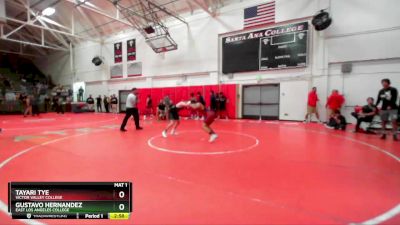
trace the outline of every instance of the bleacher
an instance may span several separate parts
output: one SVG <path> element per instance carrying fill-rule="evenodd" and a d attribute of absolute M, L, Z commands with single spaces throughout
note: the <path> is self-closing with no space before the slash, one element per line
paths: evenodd
<path fill-rule="evenodd" d="M 16 70 L 19 64 L 14 62 L 14 64 L 4 60 L 0 66 L 0 114 L 21 114 L 23 109 L 23 103 L 19 99 L 20 94 L 33 95 L 35 90 L 39 90 L 40 100 L 40 110 L 43 111 L 44 109 L 44 96 L 50 93 L 47 83 L 46 77 L 31 65 L 25 67 L 19 71 Z M 25 70 L 28 68 L 32 69 L 32 73 L 29 73 Z M 23 65 L 27 65 L 26 64 L 25 60 Z"/>

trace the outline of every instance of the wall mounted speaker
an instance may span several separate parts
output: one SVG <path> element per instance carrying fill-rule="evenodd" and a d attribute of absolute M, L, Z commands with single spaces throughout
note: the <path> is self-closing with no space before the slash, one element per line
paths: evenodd
<path fill-rule="evenodd" d="M 341 67 L 342 74 L 343 73 L 351 73 L 352 71 L 352 64 L 350 63 L 343 63 Z"/>
<path fill-rule="evenodd" d="M 100 57 L 97 56 L 92 59 L 92 63 L 96 66 L 97 66 L 101 65 L 103 61 L 102 60 Z"/>
<path fill-rule="evenodd" d="M 148 26 L 142 29 L 144 29 L 144 30 L 147 34 L 151 34 L 155 32 L 154 28 L 152 26 Z"/>
<path fill-rule="evenodd" d="M 313 17 L 312 22 L 313 25 L 317 31 L 321 31 L 324 30 L 330 26 L 332 22 L 332 20 L 329 15 L 329 13 L 324 11 L 325 10 L 321 10 L 320 12 Z"/>

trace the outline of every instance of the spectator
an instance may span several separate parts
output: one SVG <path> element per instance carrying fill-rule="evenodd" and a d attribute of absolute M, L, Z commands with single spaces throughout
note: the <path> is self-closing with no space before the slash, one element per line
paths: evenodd
<path fill-rule="evenodd" d="M 72 96 L 68 96 L 65 98 L 65 102 L 64 105 L 65 103 L 65 108 L 66 112 L 71 112 L 72 110 L 72 101 L 73 97 Z"/>
<path fill-rule="evenodd" d="M 151 95 L 148 95 L 146 99 L 146 109 L 144 117 L 145 120 L 147 116 L 150 117 L 154 116 L 153 115 L 153 105 Z"/>
<path fill-rule="evenodd" d="M 64 110 L 63 106 L 64 102 L 61 96 L 57 96 L 56 99 L 57 104 L 56 105 L 56 110 L 57 114 L 64 114 Z"/>
<path fill-rule="evenodd" d="M 110 101 L 108 97 L 105 95 L 104 94 L 103 100 L 104 106 L 106 113 L 109 113 L 109 105 Z"/>
<path fill-rule="evenodd" d="M 168 94 L 164 97 L 164 101 L 163 99 L 165 106 L 165 111 L 166 119 L 169 119 L 169 109 L 171 105 L 171 100 L 169 94 Z"/>
<path fill-rule="evenodd" d="M 228 119 L 227 109 L 226 105 L 228 101 L 227 97 L 225 96 L 223 92 L 220 92 L 219 99 L 219 117 L 220 119 L 225 118 L 223 119 Z"/>
<path fill-rule="evenodd" d="M 166 118 L 165 114 L 166 110 L 165 110 L 166 108 L 163 100 L 160 100 L 159 105 L 158 103 L 157 109 L 156 116 L 158 120 L 165 120 Z"/>
<path fill-rule="evenodd" d="M 326 104 L 327 112 L 327 118 L 330 118 L 331 116 L 331 115 L 335 114 L 335 111 L 340 111 L 345 101 L 343 95 L 339 94 L 338 90 L 334 89 L 336 90 L 333 90 L 331 95 L 329 97 Z"/>
<path fill-rule="evenodd" d="M 39 108 L 39 96 L 38 94 L 34 94 L 33 96 L 32 94 L 32 116 L 39 116 L 40 113 Z"/>
<path fill-rule="evenodd" d="M 78 102 L 82 102 L 83 101 L 83 97 L 84 91 L 83 87 L 81 86 L 78 91 Z"/>
<path fill-rule="evenodd" d="M 197 101 L 204 105 L 206 104 L 206 103 L 201 93 L 202 92 L 197 92 Z"/>
<path fill-rule="evenodd" d="M 92 96 L 93 95 L 89 95 L 89 96 L 86 101 L 86 102 L 88 105 L 88 109 L 91 111 L 93 111 L 94 105 L 94 100 Z"/>
<path fill-rule="evenodd" d="M 50 103 L 50 98 L 47 94 L 44 99 L 44 111 L 47 113 L 49 109 Z"/>
<path fill-rule="evenodd" d="M 20 103 L 20 104 L 22 107 L 22 113 L 25 114 L 26 109 L 26 105 L 27 97 L 25 93 L 20 93 L 18 99 Z"/>
<path fill-rule="evenodd" d="M 114 113 L 118 113 L 118 99 L 114 93 L 111 98 L 111 104 L 112 112 Z"/>
<path fill-rule="evenodd" d="M 325 126 L 330 129 L 332 129 L 339 130 L 339 129 L 344 131 L 346 129 L 347 123 L 345 117 L 342 115 L 341 114 L 339 110 L 337 110 L 333 112 L 330 117 L 327 124 Z"/>
<path fill-rule="evenodd" d="M 96 104 L 97 112 L 102 112 L 102 104 L 101 106 L 102 99 L 100 94 L 96 99 Z"/>
<path fill-rule="evenodd" d="M 32 115 L 32 96 L 26 96 L 25 99 L 24 104 L 25 102 L 25 106 L 24 117 L 26 117 L 28 115 Z"/>
<path fill-rule="evenodd" d="M 197 92 L 197 101 L 203 105 L 204 106 L 206 106 L 206 103 L 203 96 L 202 96 L 201 92 Z M 197 118 L 198 119 L 203 119 L 204 115 L 205 117 L 204 113 L 204 110 L 202 111 L 197 110 L 198 115 Z"/>
<path fill-rule="evenodd" d="M 388 122 L 391 122 L 392 124 L 393 137 L 394 141 L 398 141 L 397 132 L 397 127 L 398 109 L 397 102 L 398 96 L 398 92 L 396 88 L 390 86 L 391 84 L 390 80 L 388 79 L 383 79 L 381 82 L 383 88 L 379 91 L 376 106 L 378 106 L 382 101 L 382 108 L 381 106 L 380 116 L 382 121 L 382 125 L 383 133 L 381 137 L 381 139 L 386 139 L 386 126 Z"/>
<path fill-rule="evenodd" d="M 57 96 L 61 96 L 62 90 L 63 92 L 63 88 L 62 85 L 58 85 L 56 88 L 56 92 Z"/>
<path fill-rule="evenodd" d="M 220 93 L 217 92 L 215 95 L 216 103 L 217 110 L 216 110 L 218 114 L 220 110 Z"/>
<path fill-rule="evenodd" d="M 58 103 L 58 97 L 57 96 L 53 96 L 52 101 L 52 111 L 56 112 L 57 111 Z"/>
<path fill-rule="evenodd" d="M 315 87 L 314 86 L 310 92 L 309 92 L 308 96 L 307 111 L 307 115 L 306 113 L 304 123 L 311 122 L 312 118 L 312 114 L 315 114 L 318 121 L 321 122 L 319 116 L 319 114 L 317 108 L 317 103 L 319 100 L 317 93 L 317 88 Z"/>
<path fill-rule="evenodd" d="M 196 110 L 191 107 L 190 108 L 190 118 L 192 119 L 196 119 L 197 115 L 197 110 Z M 193 104 L 197 102 L 197 98 L 196 98 L 194 93 L 191 93 L 190 96 L 190 100 L 191 104 Z"/>
<path fill-rule="evenodd" d="M 213 90 L 211 90 L 210 93 L 210 109 L 214 111 L 217 111 L 217 103 L 216 96 Z"/>
<path fill-rule="evenodd" d="M 13 92 L 8 92 L 5 94 L 5 98 L 8 112 L 12 112 L 14 111 L 14 107 L 17 99 L 15 93 Z"/>
<path fill-rule="evenodd" d="M 357 121 L 355 129 L 354 133 L 355 132 L 359 132 L 361 123 L 364 122 L 372 122 L 372 121 L 378 110 L 376 106 L 374 104 L 374 99 L 371 97 L 370 96 L 367 100 L 367 105 L 363 106 L 358 112 L 352 112 L 351 115 L 356 118 Z"/>
<path fill-rule="evenodd" d="M 3 80 L 3 85 L 7 88 L 11 88 L 11 84 L 9 80 L 6 78 Z"/>

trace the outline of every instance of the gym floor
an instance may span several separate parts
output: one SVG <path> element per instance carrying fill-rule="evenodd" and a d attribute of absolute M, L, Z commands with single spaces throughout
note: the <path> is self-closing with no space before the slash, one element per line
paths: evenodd
<path fill-rule="evenodd" d="M 142 120 L 143 131 L 135 131 L 133 121 L 129 121 L 126 133 L 119 132 L 119 128 L 123 115 L 107 114 L 70 114 L 60 115 L 49 113 L 38 118 L 15 116 L 0 116 L 0 127 L 4 128 L 0 136 L 0 224 L 85 224 L 283 224 L 349 224 L 354 223 L 377 224 L 400 224 L 400 145 L 391 140 L 383 141 L 377 136 L 338 131 L 328 130 L 319 124 L 309 124 L 279 121 L 217 120 L 212 126 L 219 135 L 215 143 L 208 143 L 208 137 L 201 129 L 201 121 L 182 120 L 176 136 L 171 136 L 166 139 L 161 137 L 161 132 L 166 125 L 166 121 Z M 130 219 L 126 221 L 45 220 L 41 221 L 25 221 L 11 220 L 7 213 L 7 185 L 8 181 L 132 181 L 134 186 L 133 197 L 134 209 Z"/>

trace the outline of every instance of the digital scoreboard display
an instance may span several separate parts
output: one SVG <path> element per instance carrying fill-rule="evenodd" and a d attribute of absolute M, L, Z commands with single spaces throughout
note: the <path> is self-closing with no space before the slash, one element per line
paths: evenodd
<path fill-rule="evenodd" d="M 300 22 L 302 23 L 291 24 L 283 26 L 273 27 L 267 29 L 234 35 L 222 38 L 222 72 L 225 74 L 241 72 L 247 72 L 268 70 L 275 69 L 307 67 L 308 37 L 308 22 Z"/>
<path fill-rule="evenodd" d="M 13 219 L 128 219 L 132 210 L 132 182 L 10 182 L 8 188 L 8 210 L 11 214 Z"/>

